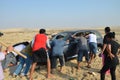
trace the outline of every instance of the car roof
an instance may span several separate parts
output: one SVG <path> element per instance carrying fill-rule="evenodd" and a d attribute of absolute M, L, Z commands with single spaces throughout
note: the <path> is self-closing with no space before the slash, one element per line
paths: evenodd
<path fill-rule="evenodd" d="M 89 31 L 93 32 L 97 32 L 100 33 L 96 30 L 73 30 L 69 31 L 64 31 L 60 33 L 69 33 L 82 32 Z"/>

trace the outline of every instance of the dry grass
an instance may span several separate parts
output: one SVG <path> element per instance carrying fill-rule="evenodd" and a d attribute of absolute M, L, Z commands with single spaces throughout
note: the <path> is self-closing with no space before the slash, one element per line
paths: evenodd
<path fill-rule="evenodd" d="M 34 76 L 35 80 L 100 80 L 100 76 L 99 78 L 100 74 L 98 72 L 101 68 L 102 67 L 101 58 L 97 57 L 96 58 L 94 63 L 92 63 L 92 67 L 93 68 L 89 69 L 84 66 L 86 66 L 85 62 L 83 62 L 81 63 L 81 67 L 80 71 L 77 71 L 75 67 L 77 64 L 76 60 L 72 60 L 68 62 L 66 62 L 66 65 L 62 73 L 61 73 L 57 71 L 56 72 L 56 74 L 54 74 L 54 78 L 50 79 L 46 79 L 45 74 L 46 76 L 46 70 L 45 66 L 42 66 L 40 71 L 35 72 Z M 26 29 L 22 30 L 24 29 L 20 30 L 15 29 L 13 30 L 5 30 L 1 31 L 4 33 L 4 36 L 0 38 L 0 41 L 2 41 L 8 45 L 12 45 L 19 42 L 27 41 L 31 41 L 35 34 L 38 33 L 38 30 L 30 30 Z M 21 80 L 21 78 L 20 77 L 14 78 L 13 79 L 11 75 L 8 74 L 10 74 L 9 70 L 8 72 L 5 72 L 5 79 L 3 80 Z M 55 33 L 57 33 L 65 30 L 66 29 L 62 30 L 63 29 L 59 30 L 59 29 L 54 30 L 56 29 L 52 30 L 54 29 L 50 29 L 46 31 L 48 32 L 46 33 L 48 33 L 50 37 L 50 34 Z M 112 30 L 116 32 L 116 38 L 120 43 L 120 30 L 116 29 L 114 29 Z M 117 80 L 120 80 L 120 64 L 117 68 L 116 72 L 117 78 Z M 100 29 L 96 29 L 103 35 L 104 35 L 104 31 L 103 28 L 98 28 Z M 92 75 L 86 72 L 90 71 L 95 72 L 96 75 Z M 110 75 L 107 75 L 106 78 L 106 80 L 110 80 Z M 25 77 L 23 77 L 22 80 L 29 80 Z M 57 70 L 60 68 L 58 66 Z M 67 28 L 66 30 L 68 30 Z M 70 28 L 69 30 L 71 30 Z M 120 56 L 119 57 L 120 59 Z"/>

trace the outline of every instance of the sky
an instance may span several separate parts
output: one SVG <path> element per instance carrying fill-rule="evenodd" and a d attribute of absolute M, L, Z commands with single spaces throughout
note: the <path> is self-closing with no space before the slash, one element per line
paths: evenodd
<path fill-rule="evenodd" d="M 56 28 L 63 27 L 61 28 L 68 27 L 89 27 L 114 26 L 120 26 L 120 0 L 0 0 L 0 29 L 7 28 L 38 28 L 42 27 L 49 28 Z"/>

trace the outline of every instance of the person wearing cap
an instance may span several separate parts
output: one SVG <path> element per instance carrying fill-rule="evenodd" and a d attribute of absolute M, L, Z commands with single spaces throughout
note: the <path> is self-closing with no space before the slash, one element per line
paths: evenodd
<path fill-rule="evenodd" d="M 30 70 L 30 75 L 29 80 L 33 80 L 33 74 L 36 66 L 38 62 L 47 62 L 47 78 L 50 78 L 51 76 L 51 65 L 48 53 L 47 51 L 47 47 L 49 48 L 51 48 L 49 42 L 48 38 L 45 33 L 46 33 L 46 30 L 44 29 L 40 29 L 38 34 L 36 34 L 32 42 L 32 50 L 33 54 L 32 55 L 33 62 Z M 47 44 L 47 46 L 45 45 Z"/>
<path fill-rule="evenodd" d="M 62 68 L 65 64 L 64 56 L 63 52 L 64 50 L 64 46 L 67 44 L 66 41 L 63 40 L 64 36 L 60 35 L 58 35 L 55 40 L 54 39 L 51 43 L 52 53 L 51 62 L 52 72 L 53 74 L 57 64 L 57 59 L 59 59 L 60 65 L 60 73 L 62 70 Z"/>
<path fill-rule="evenodd" d="M 106 34 L 106 40 L 108 41 L 106 45 L 105 52 L 106 50 L 105 56 L 106 54 L 104 62 L 105 63 L 102 68 L 100 72 L 100 76 L 101 80 L 105 80 L 105 75 L 106 71 L 110 69 L 111 79 L 112 80 L 117 80 L 116 77 L 115 72 L 117 64 L 119 64 L 119 60 L 117 56 L 118 49 L 120 49 L 120 44 L 114 40 L 115 37 L 115 33 L 114 32 L 110 32 Z"/>

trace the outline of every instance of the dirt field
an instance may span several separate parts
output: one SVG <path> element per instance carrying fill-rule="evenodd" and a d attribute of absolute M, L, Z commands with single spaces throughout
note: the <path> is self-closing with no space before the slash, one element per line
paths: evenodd
<path fill-rule="evenodd" d="M 86 68 L 86 63 L 83 61 L 81 64 L 81 68 L 78 72 L 75 67 L 76 65 L 77 67 L 77 61 L 75 60 L 73 60 L 66 62 L 65 66 L 63 70 L 63 72 L 58 72 L 59 67 L 58 66 L 57 70 L 54 75 L 54 78 L 48 79 L 45 77 L 46 73 L 46 68 L 45 66 L 41 66 L 40 69 L 41 70 L 37 70 L 34 75 L 34 80 L 100 80 L 100 74 L 98 73 L 102 66 L 102 62 L 101 58 L 97 56 L 93 63 L 92 64 L 92 68 Z M 7 44 L 8 45 L 12 45 L 19 42 L 27 41 L 31 41 L 35 34 L 38 33 L 38 30 L 30 30 L 26 29 L 22 30 L 24 29 L 19 30 L 16 29 L 12 30 L 2 30 L 2 31 L 4 34 L 5 35 L 1 37 L 0 40 L 1 41 Z M 27 79 L 29 78 L 25 77 L 20 78 L 19 76 L 15 78 L 13 78 L 10 74 L 15 70 L 10 68 L 10 70 L 9 70 L 3 74 L 5 74 L 5 79 L 3 80 L 29 80 Z M 120 44 L 120 29 L 112 28 L 112 31 L 116 32 L 116 38 Z M 60 29 L 62 30 L 55 30 L 49 29 L 48 31 L 47 29 L 47 34 L 49 34 L 49 38 L 52 33 L 57 33 L 65 30 Z M 117 80 L 120 80 L 120 65 L 118 65 L 117 68 L 116 72 Z M 104 35 L 104 31 L 103 29 L 105 28 L 98 28 L 100 29 L 96 29 L 103 35 Z M 106 79 L 104 80 L 110 80 L 110 75 L 106 75 Z M 88 72 L 90 72 L 95 72 L 92 74 Z M 119 54 L 119 58 L 120 60 L 120 56 Z"/>

